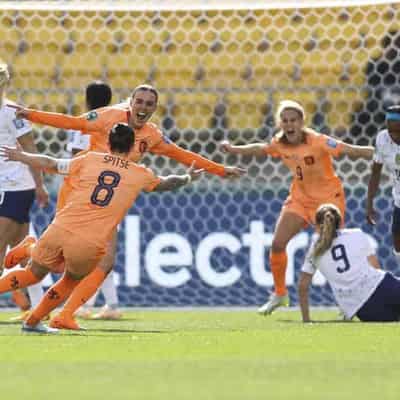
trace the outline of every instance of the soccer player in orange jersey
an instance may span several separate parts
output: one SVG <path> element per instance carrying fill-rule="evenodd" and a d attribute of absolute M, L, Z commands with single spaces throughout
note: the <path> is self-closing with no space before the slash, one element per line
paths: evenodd
<path fill-rule="evenodd" d="M 5 146 L 0 148 L 0 152 L 6 160 L 22 162 L 32 167 L 70 176 L 73 189 L 69 195 L 67 204 L 57 212 L 54 219 L 37 243 L 32 252 L 30 264 L 25 270 L 13 271 L 0 280 L 0 293 L 18 289 L 39 282 L 61 262 L 65 263 L 65 271 L 61 279 L 49 289 L 37 307 L 35 307 L 23 325 L 23 330 L 29 332 L 55 333 L 54 330 L 41 324 L 40 320 L 66 299 L 81 279 L 88 275 L 103 257 L 108 243 L 116 227 L 121 221 L 141 191 L 159 191 L 172 190 L 190 183 L 192 179 L 198 178 L 203 170 L 194 170 L 192 166 L 186 175 L 172 175 L 165 177 L 156 177 L 150 170 L 131 161 L 128 157 L 135 140 L 133 130 L 126 124 L 119 123 L 112 128 L 109 135 L 110 153 L 90 152 L 69 160 L 52 158 L 47 156 L 25 153 L 17 149 Z M 62 317 L 56 317 L 50 322 L 53 327 L 79 329 L 71 314 L 71 319 L 67 321 Z"/>
<path fill-rule="evenodd" d="M 311 224 L 315 224 L 314 218 L 316 211 L 321 204 L 332 203 L 340 209 L 342 217 L 345 213 L 345 197 L 342 184 L 334 170 L 332 158 L 342 155 L 371 159 L 374 151 L 373 147 L 350 145 L 314 131 L 305 126 L 305 115 L 303 107 L 295 101 L 285 100 L 279 104 L 276 116 L 276 120 L 280 130 L 269 144 L 259 143 L 240 146 L 234 146 L 227 142 L 222 143 L 222 150 L 233 154 L 280 157 L 293 174 L 293 180 L 290 188 L 290 192 L 283 206 L 275 228 L 269 259 L 274 281 L 275 290 L 266 303 L 258 309 L 259 313 L 264 315 L 269 314 L 278 307 L 289 304 L 285 279 L 287 260 L 286 247 L 289 241 L 304 228 Z"/>
<path fill-rule="evenodd" d="M 129 103 L 122 103 L 114 106 L 101 108 L 76 117 L 55 113 L 43 112 L 19 107 L 16 112 L 19 117 L 28 119 L 33 122 L 54 126 L 59 128 L 80 130 L 85 133 L 91 135 L 91 144 L 90 149 L 96 151 L 107 151 L 108 147 L 107 140 L 109 130 L 116 122 L 125 122 L 135 130 L 135 143 L 129 154 L 129 159 L 133 161 L 138 162 L 146 152 L 167 156 L 188 166 L 195 162 L 197 168 L 201 168 L 210 173 L 224 177 L 233 178 L 241 176 L 245 171 L 239 167 L 226 166 L 208 160 L 200 155 L 181 148 L 173 143 L 149 120 L 157 108 L 158 96 L 156 89 L 148 85 L 141 85 L 134 89 Z M 114 253 L 108 253 L 99 266 L 85 279 L 78 286 L 71 297 L 74 301 L 76 310 L 93 295 L 104 281 L 107 275 L 112 269 L 113 265 Z"/>

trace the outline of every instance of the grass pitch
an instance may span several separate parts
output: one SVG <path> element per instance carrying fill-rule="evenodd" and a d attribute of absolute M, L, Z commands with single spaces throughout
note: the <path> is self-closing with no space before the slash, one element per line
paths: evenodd
<path fill-rule="evenodd" d="M 0 312 L 0 387 L 1 399 L 55 399 L 59 400 L 148 399 L 166 400 L 229 399 L 249 400 L 254 399 L 324 399 L 399 399 L 399 377 L 400 355 L 399 346 L 400 324 L 377 324 L 329 322 L 338 315 L 334 312 L 314 312 L 312 316 L 322 322 L 303 325 L 298 311 L 280 312 L 264 319 L 251 311 L 127 311 L 122 321 L 82 321 L 82 325 L 89 329 L 85 332 L 64 332 L 56 336 L 43 336 L 20 334 L 20 324 L 7 321 L 14 313 Z"/>

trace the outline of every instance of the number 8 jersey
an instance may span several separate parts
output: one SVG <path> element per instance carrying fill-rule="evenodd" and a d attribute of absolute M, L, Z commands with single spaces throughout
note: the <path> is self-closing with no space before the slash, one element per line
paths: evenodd
<path fill-rule="evenodd" d="M 106 245 L 114 228 L 119 224 L 141 191 L 151 191 L 160 183 L 160 179 L 154 175 L 152 171 L 125 158 L 121 158 L 111 154 L 93 152 L 89 152 L 73 159 L 59 160 L 58 165 L 58 172 L 65 175 L 69 175 L 70 183 L 73 189 L 69 195 L 68 201 L 63 208 L 57 211 L 53 224 L 62 228 L 101 248 Z"/>
<path fill-rule="evenodd" d="M 370 265 L 368 261 L 368 256 L 376 254 L 368 237 L 361 229 L 343 229 L 337 231 L 337 236 L 333 241 L 331 247 L 321 256 L 316 259 L 312 259 L 312 253 L 315 242 L 317 238 L 313 241 L 309 249 L 301 271 L 313 275 L 318 269 L 327 280 L 331 287 L 336 301 L 347 318 L 352 318 L 372 294 L 384 277 L 385 272 L 377 269 Z"/>

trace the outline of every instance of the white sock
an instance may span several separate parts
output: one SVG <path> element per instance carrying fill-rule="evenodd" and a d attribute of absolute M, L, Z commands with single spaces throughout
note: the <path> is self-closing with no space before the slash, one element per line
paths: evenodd
<path fill-rule="evenodd" d="M 105 300 L 105 304 L 113 308 L 117 307 L 118 303 L 118 299 L 116 287 L 114 282 L 114 278 L 113 271 L 111 271 L 107 276 L 101 287 L 101 290 L 104 296 Z"/>
<path fill-rule="evenodd" d="M 42 286 L 42 282 L 39 282 L 35 284 L 27 287 L 27 289 L 29 296 L 31 304 L 31 308 L 34 308 L 40 301 L 44 293 Z"/>

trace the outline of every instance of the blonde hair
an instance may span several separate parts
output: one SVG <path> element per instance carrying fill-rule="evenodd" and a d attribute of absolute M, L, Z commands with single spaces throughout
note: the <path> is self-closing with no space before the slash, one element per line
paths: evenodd
<path fill-rule="evenodd" d="M 304 109 L 301 104 L 295 101 L 286 99 L 288 100 L 284 100 L 279 103 L 278 108 L 275 115 L 275 122 L 278 126 L 281 119 L 281 115 L 283 111 L 288 109 L 292 109 L 296 111 L 300 114 L 302 119 L 305 120 L 306 117 Z"/>
<path fill-rule="evenodd" d="M 10 77 L 7 64 L 3 63 L 0 62 L 0 86 L 6 85 L 5 84 L 9 82 Z"/>
<path fill-rule="evenodd" d="M 320 228 L 320 233 L 319 237 L 314 246 L 312 252 L 312 258 L 316 259 L 321 256 L 331 247 L 333 239 L 336 237 L 342 219 L 339 208 L 333 204 L 328 203 L 322 205 L 317 209 L 316 216 L 316 223 Z"/>
<path fill-rule="evenodd" d="M 278 108 L 275 115 L 275 123 L 278 127 L 280 125 L 281 117 L 281 115 L 284 111 L 289 109 L 294 110 L 298 113 L 303 121 L 305 121 L 305 117 L 306 117 L 304 109 L 301 104 L 295 101 L 286 99 L 288 100 L 284 100 L 279 103 Z M 279 141 L 284 142 L 282 143 L 287 143 L 287 139 L 282 130 L 275 134 Z M 307 128 L 303 128 L 303 134 L 304 136 L 307 132 Z"/>

